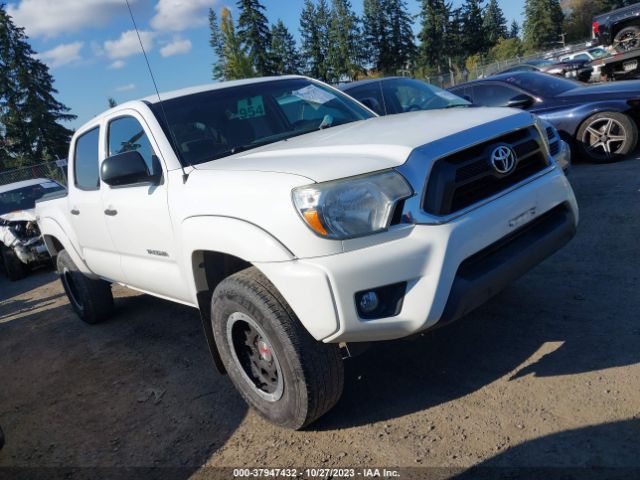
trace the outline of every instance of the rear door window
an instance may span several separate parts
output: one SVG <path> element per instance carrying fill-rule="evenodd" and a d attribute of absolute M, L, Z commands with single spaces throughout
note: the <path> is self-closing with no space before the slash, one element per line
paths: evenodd
<path fill-rule="evenodd" d="M 98 190 L 100 185 L 98 156 L 99 158 L 99 126 L 78 137 L 76 141 L 74 153 L 74 178 L 75 186 L 83 190 Z"/>

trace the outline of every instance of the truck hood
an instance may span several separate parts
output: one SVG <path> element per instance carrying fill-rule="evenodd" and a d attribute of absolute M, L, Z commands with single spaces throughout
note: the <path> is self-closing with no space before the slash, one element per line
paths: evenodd
<path fill-rule="evenodd" d="M 29 221 L 27 222 L 36 221 L 35 209 L 31 209 L 27 210 L 22 210 L 11 212 L 6 214 L 0 215 L 0 219 L 8 222 Z"/>
<path fill-rule="evenodd" d="M 523 114 L 518 110 L 503 108 L 452 108 L 454 109 L 424 111 L 377 117 L 317 131 L 198 165 L 196 170 L 219 170 L 275 172 L 293 174 L 318 182 L 332 180 L 399 166 L 403 164 L 415 148 L 457 133 L 513 115 Z"/>

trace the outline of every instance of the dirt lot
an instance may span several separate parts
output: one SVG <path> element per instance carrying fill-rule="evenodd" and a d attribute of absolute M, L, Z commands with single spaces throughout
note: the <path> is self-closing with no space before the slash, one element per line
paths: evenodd
<path fill-rule="evenodd" d="M 116 287 L 118 314 L 102 325 L 87 326 L 75 318 L 53 272 L 39 272 L 14 285 L 0 279 L 0 422 L 7 436 L 7 445 L 0 452 L 0 466 L 176 466 L 185 477 L 204 465 L 273 467 L 300 466 L 537 466 L 640 467 L 640 285 L 638 267 L 640 260 L 640 159 L 609 165 L 577 165 L 570 176 L 581 206 L 581 222 L 576 240 L 469 317 L 445 329 L 415 339 L 382 344 L 347 363 L 345 395 L 334 410 L 304 432 L 290 432 L 271 426 L 247 408 L 226 378 L 215 372 L 205 343 L 197 311 Z"/>

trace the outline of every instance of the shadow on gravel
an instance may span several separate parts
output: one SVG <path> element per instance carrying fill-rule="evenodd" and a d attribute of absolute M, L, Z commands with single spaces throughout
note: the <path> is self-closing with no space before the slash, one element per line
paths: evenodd
<path fill-rule="evenodd" d="M 622 421 L 565 431 L 526 442 L 511 448 L 455 477 L 458 480 L 474 479 L 525 478 L 538 478 L 547 480 L 551 478 L 574 479 L 617 479 L 624 480 L 640 477 L 640 445 L 637 440 L 640 435 L 640 419 L 631 419 Z"/>
<path fill-rule="evenodd" d="M 345 392 L 337 407 L 310 429 L 330 430 L 392 419 L 459 398 L 505 376 L 512 382 L 525 375 L 541 377 L 573 374 L 633 364 L 640 362 L 640 285 L 638 267 L 640 250 L 640 176 L 633 183 L 627 179 L 640 165 L 638 159 L 613 165 L 577 166 L 571 176 L 581 209 L 581 218 L 577 236 L 571 243 L 465 319 L 445 328 L 424 334 L 416 339 L 376 344 L 362 356 L 346 361 Z M 555 344 L 536 354 L 548 341 Z"/>
<path fill-rule="evenodd" d="M 6 435 L 6 444 L 0 452 L 0 466 L 96 467 L 141 466 L 178 467 L 176 475 L 187 477 L 228 440 L 246 414 L 246 406 L 225 377 L 215 373 L 196 310 L 147 296 L 142 295 L 116 299 L 117 314 L 104 324 L 91 326 L 78 321 L 68 304 L 0 323 L 0 423 Z"/>
<path fill-rule="evenodd" d="M 3 273 L 0 273 L 0 302 L 25 293 L 35 289 L 45 284 L 56 280 L 58 278 L 52 268 L 42 268 L 32 272 L 24 279 L 17 281 L 9 281 Z"/>

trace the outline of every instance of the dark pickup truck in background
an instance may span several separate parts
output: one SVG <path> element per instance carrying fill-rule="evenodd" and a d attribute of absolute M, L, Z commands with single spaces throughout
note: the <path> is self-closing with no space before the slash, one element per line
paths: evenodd
<path fill-rule="evenodd" d="M 594 17 L 592 27 L 593 37 L 601 46 L 612 46 L 618 52 L 623 53 L 640 47 L 640 2 L 635 4 L 608 12 Z"/>

